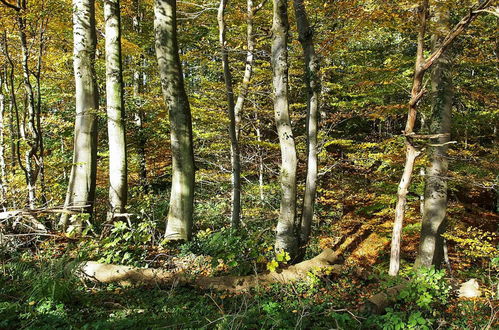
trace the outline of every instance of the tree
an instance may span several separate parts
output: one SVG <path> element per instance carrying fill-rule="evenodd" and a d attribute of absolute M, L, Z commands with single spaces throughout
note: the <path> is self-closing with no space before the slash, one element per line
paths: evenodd
<path fill-rule="evenodd" d="M 119 217 L 119 214 L 124 213 L 127 200 L 127 192 L 128 188 L 127 179 L 127 155 L 125 133 L 125 113 L 123 95 L 123 90 L 121 44 L 121 35 L 120 4 L 119 0 L 104 0 L 104 10 L 106 41 L 106 86 L 107 116 L 109 147 L 109 196 L 110 210 L 108 218 L 112 219 L 115 215 Z"/>
<path fill-rule="evenodd" d="M 272 36 L 271 59 L 273 71 L 273 90 L 274 112 L 281 153 L 281 170 L 280 177 L 282 194 L 280 205 L 280 213 L 277 226 L 276 242 L 275 247 L 277 251 L 283 250 L 287 252 L 294 258 L 297 251 L 296 224 L 296 176 L 297 160 L 296 149 L 289 115 L 288 92 L 288 35 L 289 31 L 288 14 L 288 7 L 287 0 L 273 0 L 273 15 Z"/>
<path fill-rule="evenodd" d="M 165 238 L 171 240 L 187 240 L 191 238 L 193 209 L 194 185 L 194 160 L 192 140 L 192 127 L 190 107 L 184 86 L 184 82 L 178 49 L 176 11 L 176 0 L 155 0 L 154 9 L 155 47 L 164 99 L 169 113 L 172 159 L 172 183 L 169 208 Z"/>
<path fill-rule="evenodd" d="M 241 204 L 241 170 L 240 155 L 236 124 L 235 110 L 234 93 L 232 83 L 232 76 L 230 71 L 230 67 L 226 37 L 225 10 L 228 0 L 221 0 L 219 6 L 217 18 L 219 30 L 219 40 L 226 91 L 227 103 L 227 109 L 229 120 L 229 133 L 231 144 L 231 162 L 232 172 L 231 176 L 232 186 L 232 202 L 231 223 L 234 228 L 238 227 L 240 222 Z"/>
<path fill-rule="evenodd" d="M 433 265 L 439 267 L 444 260 L 445 240 L 441 235 L 445 232 L 445 223 L 447 203 L 447 175 L 448 163 L 447 152 L 451 129 L 451 113 L 454 99 L 451 71 L 452 52 L 446 51 L 433 65 L 431 73 L 431 89 L 432 111 L 429 125 L 431 134 L 441 136 L 434 139 L 430 145 L 430 163 L 426 170 L 422 226 L 419 250 L 416 261 L 416 267 L 429 267 Z M 436 30 L 432 35 L 433 51 L 439 48 L 445 35 L 449 33 L 450 14 L 448 9 L 437 5 L 435 14 L 436 18 Z"/>
<path fill-rule="evenodd" d="M 73 58 L 76 93 L 76 115 L 74 131 L 73 163 L 71 170 L 65 204 L 65 208 L 80 208 L 82 212 L 91 215 L 93 210 L 96 185 L 97 155 L 97 113 L 99 109 L 99 97 L 94 66 L 96 45 L 95 14 L 95 0 L 73 0 L 73 31 L 74 45 Z M 71 216 L 71 229 L 79 233 L 82 229 L 82 217 Z M 65 213 L 61 217 L 60 223 L 63 228 L 68 227 L 69 215 Z"/>
<path fill-rule="evenodd" d="M 426 34 L 426 29 L 429 12 L 429 0 L 423 0 L 418 9 L 418 14 L 421 23 L 419 28 L 415 68 L 411 93 L 411 98 L 408 105 L 408 114 L 404 132 L 406 151 L 406 160 L 403 173 L 398 187 L 397 196 L 397 201 L 392 236 L 389 275 L 394 276 L 398 273 L 399 265 L 400 244 L 404 214 L 405 214 L 406 200 L 414 166 L 415 160 L 421 153 L 415 142 L 415 139 L 432 139 L 446 137 L 439 134 L 435 135 L 418 135 L 414 133 L 418 104 L 426 91 L 423 86 L 423 79 L 426 72 L 444 53 L 451 45 L 456 38 L 467 28 L 480 13 L 485 11 L 494 2 L 491 0 L 481 1 L 479 4 L 471 8 L 466 16 L 465 16 L 457 23 L 443 39 L 438 48 L 433 51 L 425 60 L 424 55 L 424 42 Z"/>
<path fill-rule="evenodd" d="M 294 4 L 296 21 L 299 37 L 303 50 L 305 70 L 305 74 L 304 78 L 307 92 L 307 119 L 306 123 L 307 139 L 307 170 L 305 187 L 300 228 L 300 247 L 303 251 L 307 243 L 311 230 L 311 226 L 314 214 L 314 209 L 317 181 L 317 172 L 318 162 L 317 158 L 318 146 L 317 142 L 320 89 L 319 63 L 315 50 L 313 40 L 314 31 L 310 26 L 307 16 L 305 5 L 303 0 L 294 0 Z"/>

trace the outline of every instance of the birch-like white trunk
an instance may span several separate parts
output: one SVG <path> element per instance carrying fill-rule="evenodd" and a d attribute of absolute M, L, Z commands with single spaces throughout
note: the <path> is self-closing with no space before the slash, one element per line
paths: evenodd
<path fill-rule="evenodd" d="M 96 45 L 95 16 L 95 5 L 94 0 L 73 0 L 73 28 L 74 48 L 73 57 L 76 93 L 76 114 L 74 134 L 73 160 L 65 203 L 65 207 L 80 207 L 83 213 L 92 214 L 93 210 L 96 185 L 97 153 L 97 131 L 98 91 L 94 66 Z M 70 229 L 80 233 L 82 229 L 82 217 L 76 216 L 70 217 L 66 214 L 62 214 L 60 224 L 64 229 L 71 225 Z"/>
<path fill-rule="evenodd" d="M 296 178 L 297 158 L 295 145 L 289 113 L 288 94 L 288 35 L 289 31 L 288 14 L 288 5 L 287 0 L 273 0 L 273 16 L 271 58 L 273 71 L 273 87 L 274 109 L 275 117 L 281 152 L 281 189 L 282 193 L 280 205 L 280 213 L 277 226 L 276 242 L 275 247 L 277 251 L 284 250 L 294 258 L 298 245 L 296 233 Z"/>
<path fill-rule="evenodd" d="M 184 86 L 184 82 L 178 49 L 176 15 L 176 0 L 154 0 L 154 10 L 155 46 L 163 94 L 169 114 L 171 135 L 172 167 L 172 183 L 170 201 L 165 238 L 172 240 L 187 240 L 191 238 L 192 228 L 194 188 L 194 160 L 192 140 L 192 127 L 190 107 Z"/>
<path fill-rule="evenodd" d="M 121 40 L 120 0 L 104 0 L 105 37 L 106 59 L 106 95 L 109 148 L 109 200 L 110 208 L 108 218 L 114 218 L 115 214 L 119 217 L 119 213 L 124 213 L 127 200 L 127 158 L 125 124 L 125 113 L 123 95 Z"/>

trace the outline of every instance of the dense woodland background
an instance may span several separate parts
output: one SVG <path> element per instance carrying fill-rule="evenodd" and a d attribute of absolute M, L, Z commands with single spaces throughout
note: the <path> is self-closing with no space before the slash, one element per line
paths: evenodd
<path fill-rule="evenodd" d="M 174 0 L 74 0 L 0 0 L 0 204 L 0 328 L 270 328 L 411 329 L 450 328 L 487 329 L 497 327 L 498 302 L 499 136 L 499 42 L 497 1 L 322 0 L 214 1 L 176 1 L 177 27 L 166 12 L 175 6 Z M 71 188 L 71 171 L 80 165 L 74 153 L 85 154 L 86 145 L 75 143 L 79 118 L 93 118 L 97 135 L 95 181 L 87 172 L 85 184 Z M 129 282 L 95 283 L 101 273 L 83 281 L 80 265 L 91 259 L 104 277 L 103 263 L 157 269 L 163 273 L 128 278 Z M 283 99 L 289 106 L 290 126 L 297 152 L 296 192 L 282 192 L 292 153 L 283 152 L 277 128 Z M 418 151 L 404 208 L 399 260 L 392 233 L 408 145 Z M 310 96 L 317 91 L 317 178 L 312 180 L 318 190 L 306 195 L 306 177 L 310 172 L 311 128 Z M 429 59 L 464 19 L 466 24 L 423 77 L 417 87 L 417 59 Z M 434 232 L 439 241 L 426 264 L 421 252 L 425 235 L 422 219 L 439 223 Z M 88 46 L 74 56 L 74 8 L 82 8 L 81 41 Z M 441 200 L 436 217 L 426 199 L 434 176 L 439 178 Z M 288 65 L 286 97 L 279 99 L 275 78 L 280 64 Z M 113 14 L 103 8 L 120 8 L 121 39 L 112 39 Z M 305 69 L 307 59 L 302 48 L 307 37 L 313 48 L 316 72 Z M 192 115 L 192 146 L 195 164 L 184 163 L 189 145 L 187 113 Z M 189 194 L 187 169 L 195 170 L 193 203 L 174 199 Z M 89 95 L 93 81 L 100 96 L 95 106 L 85 106 L 80 95 Z M 290 29 L 281 33 L 275 17 L 286 5 Z M 310 236 L 306 228 L 304 195 L 313 197 Z M 75 202 L 67 191 L 88 187 L 86 203 Z M 87 39 L 94 5 L 96 40 L 95 53 Z M 448 160 L 448 171 L 430 175 L 435 158 Z M 309 26 L 300 33 L 296 5 L 305 9 Z M 108 119 L 115 115 L 125 134 L 108 133 Z M 234 196 L 235 165 L 240 165 L 240 203 Z M 176 165 L 172 166 L 172 145 L 186 147 Z M 75 58 L 82 57 L 78 69 L 93 64 L 95 72 L 75 74 Z M 294 215 L 287 217 L 282 207 L 295 195 Z M 379 291 L 389 293 L 380 309 L 372 300 Z M 461 284 L 470 280 L 474 295 L 459 294 Z M 449 127 L 442 129 L 441 109 L 450 110 Z M 414 129 L 407 130 L 408 109 L 416 111 Z M 182 183 L 171 176 L 176 167 L 182 173 Z M 191 234 L 169 227 L 178 222 Z M 179 132 L 180 142 L 172 141 L 171 133 Z M 178 53 L 172 30 L 177 30 Z M 288 36 L 286 47 L 276 46 Z M 278 51 L 288 50 L 286 59 Z"/>

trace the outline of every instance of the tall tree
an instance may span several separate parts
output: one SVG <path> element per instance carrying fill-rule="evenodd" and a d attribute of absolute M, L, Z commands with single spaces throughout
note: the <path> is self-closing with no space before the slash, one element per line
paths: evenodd
<path fill-rule="evenodd" d="M 288 4 L 287 0 L 273 0 L 273 15 L 272 36 L 271 59 L 273 71 L 273 88 L 274 112 L 281 153 L 281 170 L 280 177 L 282 194 L 280 205 L 280 213 L 277 226 L 276 245 L 275 247 L 277 251 L 284 250 L 294 258 L 297 251 L 296 222 L 296 179 L 297 157 L 295 143 L 293 135 L 289 113 L 288 92 L 288 35 L 289 31 L 288 12 Z"/>
<path fill-rule="evenodd" d="M 406 152 L 406 160 L 403 173 L 398 188 L 394 222 L 392 234 L 389 274 L 393 276 L 397 275 L 400 263 L 399 257 L 400 253 L 400 244 L 408 191 L 410 184 L 415 161 L 421 152 L 414 139 L 431 139 L 444 137 L 440 134 L 434 135 L 421 135 L 415 134 L 414 129 L 419 101 L 421 100 L 426 91 L 423 86 L 424 75 L 452 44 L 457 37 L 461 34 L 478 15 L 492 5 L 494 1 L 490 0 L 481 1 L 476 5 L 469 9 L 468 13 L 455 25 L 443 39 L 438 48 L 433 51 L 425 60 L 424 55 L 424 44 L 426 33 L 426 29 L 429 12 L 429 0 L 423 0 L 418 9 L 418 14 L 421 23 L 419 28 L 415 68 L 411 93 L 411 98 L 408 104 L 408 114 L 404 132 Z"/>
<path fill-rule="evenodd" d="M 228 1 L 226 0 L 221 0 L 219 5 L 217 18 L 219 30 L 219 42 L 220 46 L 225 85 L 226 87 L 227 109 L 229 120 L 229 133 L 231 144 L 231 162 L 232 172 L 231 176 L 232 186 L 232 199 L 231 204 L 232 208 L 231 217 L 231 221 L 232 227 L 237 228 L 240 222 L 241 204 L 241 170 L 240 155 L 236 125 L 235 110 L 234 93 L 232 83 L 232 75 L 230 69 L 229 57 L 226 39 L 225 9 Z"/>
<path fill-rule="evenodd" d="M 318 160 L 317 157 L 318 148 L 317 144 L 320 89 L 319 61 L 315 51 L 313 39 L 314 32 L 309 23 L 305 6 L 304 0 L 294 0 L 294 5 L 296 21 L 299 37 L 303 50 L 305 69 L 305 81 L 307 93 L 307 118 L 306 122 L 307 138 L 307 172 L 300 227 L 300 249 L 304 250 L 309 238 L 314 212 L 315 197 L 316 193 Z"/>
<path fill-rule="evenodd" d="M 73 58 L 76 94 L 76 115 L 74 133 L 73 161 L 65 203 L 65 207 L 72 207 L 81 208 L 82 212 L 92 214 L 95 195 L 96 183 L 97 155 L 97 113 L 99 109 L 99 98 L 94 65 L 95 60 L 96 42 L 95 17 L 95 0 L 73 0 Z M 71 229 L 80 232 L 82 228 L 82 217 L 71 216 Z M 62 214 L 60 223 L 63 228 L 68 227 L 69 214 Z"/>
<path fill-rule="evenodd" d="M 188 240 L 191 236 L 192 226 L 195 170 L 194 165 L 191 112 L 184 86 L 184 82 L 178 48 L 176 12 L 176 0 L 155 0 L 154 7 L 155 47 L 164 99 L 169 113 L 172 159 L 172 183 L 170 201 L 165 238 L 173 240 Z"/>
<path fill-rule="evenodd" d="M 433 65 L 431 73 L 431 86 L 432 112 L 429 125 L 431 134 L 440 136 L 432 140 L 433 145 L 430 144 L 430 163 L 426 170 L 422 227 L 419 250 L 416 262 L 416 267 L 430 267 L 431 265 L 440 266 L 444 260 L 445 240 L 441 235 L 445 232 L 445 223 L 447 204 L 447 175 L 448 163 L 447 152 L 451 129 L 451 114 L 454 94 L 453 90 L 451 68 L 452 54 L 448 50 Z M 445 36 L 450 31 L 450 16 L 449 9 L 437 4 L 435 12 L 436 24 L 436 30 L 432 35 L 433 50 L 439 48 Z"/>
<path fill-rule="evenodd" d="M 109 147 L 109 195 L 110 211 L 108 217 L 109 219 L 124 212 L 127 201 L 127 155 L 125 133 L 125 113 L 123 95 L 121 40 L 120 0 L 104 0 L 104 10 L 106 41 L 105 39 L 106 55 L 106 88 L 107 116 Z"/>

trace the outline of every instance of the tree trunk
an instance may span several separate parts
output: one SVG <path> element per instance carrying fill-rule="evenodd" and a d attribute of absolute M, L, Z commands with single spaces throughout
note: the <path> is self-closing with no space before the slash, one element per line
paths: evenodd
<path fill-rule="evenodd" d="M 164 98 L 168 109 L 171 128 L 172 172 L 172 184 L 168 217 L 165 238 L 172 240 L 187 240 L 191 238 L 193 210 L 194 184 L 194 160 L 192 140 L 192 129 L 191 114 L 188 100 L 185 89 L 177 42 L 176 5 L 176 0 L 155 0 L 154 10 L 155 14 L 154 22 L 155 30 L 155 46 Z"/>
<path fill-rule="evenodd" d="M 254 8 L 253 0 L 247 0 L 247 51 L 244 75 L 243 80 L 241 84 L 241 89 L 238 96 L 234 109 L 235 116 L 236 138 L 239 139 L 241 127 L 240 127 L 242 112 L 244 105 L 245 100 L 247 96 L 252 75 L 254 58 L 255 39 L 253 30 L 254 28 L 253 26 L 254 16 L 259 9 Z"/>
<path fill-rule="evenodd" d="M 65 207 L 81 207 L 82 212 L 92 215 L 96 185 L 97 153 L 97 113 L 99 109 L 98 100 L 98 91 L 94 66 L 96 45 L 95 14 L 94 0 L 73 0 L 73 26 L 74 48 L 74 69 L 76 93 L 76 115 L 74 137 L 73 161 L 65 203 Z M 71 229 L 81 233 L 82 227 L 82 218 L 78 216 L 73 216 L 69 219 L 68 214 L 63 214 L 60 223 L 65 230 L 68 225 L 68 220 L 71 221 Z"/>
<path fill-rule="evenodd" d="M 318 165 L 317 154 L 318 149 L 317 144 L 319 103 L 320 91 L 319 61 L 315 52 L 313 41 L 313 31 L 308 21 L 305 5 L 303 0 L 294 0 L 294 4 L 297 27 L 299 35 L 299 40 L 302 46 L 303 50 L 305 69 L 305 81 L 307 92 L 307 119 L 306 123 L 307 137 L 307 172 L 300 228 L 300 249 L 304 251 L 306 247 L 311 230 L 312 219 L 313 220 L 317 178 L 317 169 Z"/>
<path fill-rule="evenodd" d="M 4 141 L 4 133 L 5 125 L 4 121 L 5 107 L 5 100 L 4 87 L 6 79 L 5 80 L 6 76 L 3 71 L 0 71 L 0 206 L 5 211 L 6 206 L 7 188 L 6 171 L 6 167 Z"/>
<path fill-rule="evenodd" d="M 445 222 L 447 203 L 447 175 L 448 163 L 447 154 L 448 144 L 450 140 L 452 104 L 454 96 L 450 68 L 452 56 L 449 52 L 445 52 L 434 64 L 431 76 L 432 98 L 432 112 L 430 126 L 430 134 L 440 134 L 440 138 L 434 139 L 433 143 L 439 145 L 430 147 L 430 164 L 427 168 L 421 237 L 418 255 L 415 266 L 420 267 L 440 266 L 444 261 L 444 239 L 441 235 L 445 232 Z M 443 38 L 449 31 L 449 10 L 441 8 L 436 12 L 437 30 L 432 39 L 434 49 L 439 47 Z"/>
<path fill-rule="evenodd" d="M 232 208 L 231 217 L 231 223 L 233 228 L 238 228 L 240 223 L 241 201 L 241 186 L 240 175 L 241 169 L 239 148 L 236 130 L 234 95 L 232 83 L 232 76 L 230 70 L 228 52 L 225 35 L 226 35 L 226 26 L 224 17 L 227 0 L 221 0 L 219 6 L 217 18 L 219 30 L 219 38 L 226 91 L 228 107 L 229 125 L 229 133 L 231 144 L 231 161 L 232 173 L 231 177 L 232 187 L 232 200 L 231 204 Z"/>
<path fill-rule="evenodd" d="M 288 33 L 289 29 L 287 0 L 273 0 L 272 52 L 271 56 L 273 72 L 273 92 L 275 117 L 281 152 L 281 187 L 282 193 L 280 207 L 280 213 L 277 226 L 276 251 L 284 250 L 294 258 L 297 251 L 297 244 L 295 216 L 296 210 L 296 176 L 297 160 L 295 144 L 289 115 L 288 92 Z"/>
<path fill-rule="evenodd" d="M 124 213 L 127 200 L 127 156 L 125 132 L 125 113 L 123 95 L 123 86 L 122 71 L 120 5 L 119 0 L 104 0 L 105 37 L 106 57 L 106 90 L 107 116 L 109 147 L 109 201 L 110 207 L 108 219 L 114 218 L 116 214 Z"/>
<path fill-rule="evenodd" d="M 137 151 L 139 159 L 139 182 L 144 192 L 147 192 L 147 177 L 146 144 L 146 138 L 144 130 L 144 125 L 145 115 L 142 109 L 142 104 L 140 104 L 140 99 L 141 95 L 144 91 L 144 71 L 145 59 L 142 55 L 137 59 L 135 59 L 136 68 L 133 74 L 133 96 L 136 102 L 137 108 L 135 115 L 134 121 L 137 131 Z M 142 33 L 142 21 L 143 15 L 140 6 L 139 0 L 134 0 L 133 3 L 134 14 L 133 19 L 133 29 L 138 34 Z"/>

